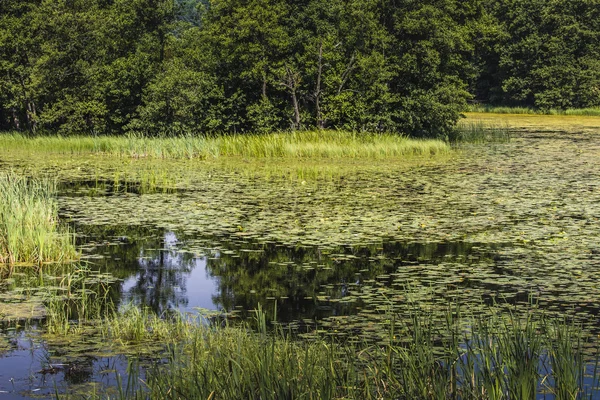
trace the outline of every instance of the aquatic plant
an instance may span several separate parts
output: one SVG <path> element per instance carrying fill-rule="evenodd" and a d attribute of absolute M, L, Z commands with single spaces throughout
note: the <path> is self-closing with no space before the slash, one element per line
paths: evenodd
<path fill-rule="evenodd" d="M 486 123 L 480 120 L 461 120 L 456 127 L 454 131 L 454 135 L 451 139 L 455 142 L 479 143 L 492 142 L 508 142 L 510 139 L 510 132 L 508 126 Z"/>
<path fill-rule="evenodd" d="M 60 226 L 58 219 L 58 210 L 56 201 L 54 197 L 56 192 L 56 183 L 49 179 L 30 180 L 13 172 L 0 172 L 0 263 L 12 264 L 23 263 L 39 265 L 43 263 L 67 261 L 78 258 L 73 237 L 66 228 Z"/>
<path fill-rule="evenodd" d="M 338 131 L 301 131 L 292 133 L 250 134 L 211 136 L 149 137 L 131 135 L 126 137 L 108 136 L 97 137 L 77 136 L 41 136 L 30 138 L 18 133 L 9 133 L 0 135 L 0 147 L 6 152 L 31 152 L 73 154 L 94 153 L 121 157 L 142 158 L 187 159 L 212 159 L 222 157 L 279 158 L 371 158 L 378 159 L 413 156 L 429 156 L 448 153 L 450 149 L 444 141 L 411 139 L 395 134 L 379 134 Z"/>
<path fill-rule="evenodd" d="M 375 344 L 364 341 L 354 343 L 322 336 L 300 341 L 293 331 L 268 322 L 260 306 L 253 321 L 242 325 L 231 325 L 220 318 L 218 324 L 208 324 L 201 316 L 179 315 L 159 317 L 146 310 L 130 306 L 103 321 L 108 327 L 106 338 L 124 347 L 160 342 L 165 346 L 161 350 L 154 345 L 158 360 L 145 374 L 142 386 L 122 394 L 122 398 L 162 398 L 169 399 L 192 398 L 251 399 L 310 398 L 328 399 L 341 398 L 381 399 L 518 399 L 535 398 L 540 392 L 551 392 L 560 399 L 586 397 L 597 394 L 597 373 L 598 359 L 587 355 L 585 346 L 592 342 L 571 322 L 549 319 L 537 312 L 506 314 L 494 305 L 487 316 L 464 316 L 457 305 L 448 308 L 445 324 L 434 320 L 423 310 L 415 310 L 407 319 L 389 313 L 389 341 L 384 344 Z M 130 369 L 127 381 L 137 381 L 141 369 Z M 586 369 L 594 369 L 593 375 L 585 379 Z"/>

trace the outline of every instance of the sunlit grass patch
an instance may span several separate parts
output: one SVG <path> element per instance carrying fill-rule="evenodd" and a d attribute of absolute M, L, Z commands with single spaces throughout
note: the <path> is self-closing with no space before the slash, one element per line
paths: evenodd
<path fill-rule="evenodd" d="M 517 114 L 481 113 L 467 113 L 466 118 L 459 123 L 459 127 L 468 124 L 478 125 L 489 128 L 492 127 L 500 127 L 504 130 L 511 131 L 546 133 L 552 132 L 561 133 L 600 133 L 600 116 L 569 115 Z"/>
<path fill-rule="evenodd" d="M 94 137 L 74 136 L 70 137 L 52 136 L 42 136 L 30 138 L 17 133 L 0 134 L 0 148 L 7 152 L 48 152 L 68 154 L 82 154 L 91 153 L 134 158 L 212 159 L 222 157 L 275 158 L 372 158 L 377 159 L 416 156 L 429 156 L 448 153 L 451 149 L 445 142 L 438 140 L 417 140 L 394 134 L 357 133 L 341 131 L 303 131 L 294 133 L 248 134 L 213 136 L 196 136 L 152 138 L 137 136 L 116 136 Z"/>
<path fill-rule="evenodd" d="M 600 116 L 600 107 L 585 108 L 575 109 L 577 108 L 565 109 L 537 109 L 526 107 L 517 107 L 495 106 L 479 104 L 473 104 L 468 107 L 466 111 L 474 113 L 485 113 L 508 114 L 519 114 L 556 115 L 596 116 Z"/>
<path fill-rule="evenodd" d="M 39 265 L 43 263 L 66 261 L 76 259 L 78 255 L 75 248 L 73 236 L 65 229 L 59 226 L 57 203 L 55 199 L 56 185 L 54 181 L 47 179 L 31 180 L 12 172 L 0 172 L 0 263 L 9 264 L 22 263 Z"/>

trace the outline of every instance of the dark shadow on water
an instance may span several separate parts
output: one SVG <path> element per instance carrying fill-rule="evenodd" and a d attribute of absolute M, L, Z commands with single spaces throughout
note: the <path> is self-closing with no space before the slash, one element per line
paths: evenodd
<path fill-rule="evenodd" d="M 122 180 L 118 181 L 103 179 L 95 180 L 73 180 L 60 182 L 58 189 L 61 194 L 70 197 L 108 197 L 124 193 L 133 194 L 176 193 L 181 192 L 182 190 L 149 180 L 145 181 L 134 181 Z"/>

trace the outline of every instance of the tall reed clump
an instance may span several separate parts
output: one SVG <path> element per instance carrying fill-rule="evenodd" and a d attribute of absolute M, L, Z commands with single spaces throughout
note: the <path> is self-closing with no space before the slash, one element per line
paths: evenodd
<path fill-rule="evenodd" d="M 261 158 L 281 157 L 296 158 L 372 158 L 377 159 L 399 157 L 443 154 L 449 151 L 447 144 L 439 140 L 422 140 L 410 139 L 400 135 L 363 133 L 340 131 L 301 131 L 290 133 L 277 133 L 265 135 L 241 135 L 217 137 L 206 143 L 210 153 L 219 156 L 247 156 Z"/>
<path fill-rule="evenodd" d="M 149 372 L 146 389 L 151 398 L 174 399 L 186 398 L 211 399 L 331 399 L 340 397 L 361 398 L 360 394 L 355 392 L 361 378 L 351 366 L 355 352 L 351 356 L 340 352 L 341 348 L 322 340 L 304 341 L 293 340 L 282 331 L 268 332 L 263 313 L 258 311 L 258 332 L 242 327 L 218 327 L 196 326 L 185 342 L 172 344 L 169 348 L 168 364 Z"/>
<path fill-rule="evenodd" d="M 40 265 L 49 262 L 62 262 L 76 259 L 78 255 L 74 243 L 74 237 L 65 229 L 59 226 L 57 203 L 55 199 L 56 189 L 56 183 L 48 179 L 28 179 L 13 172 L 0 172 L 0 263 L 9 264 L 23 263 Z"/>

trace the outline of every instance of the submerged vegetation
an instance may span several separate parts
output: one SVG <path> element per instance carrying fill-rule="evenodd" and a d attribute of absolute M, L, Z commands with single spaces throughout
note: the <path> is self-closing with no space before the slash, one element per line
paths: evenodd
<path fill-rule="evenodd" d="M 77 257 L 73 236 L 65 228 L 60 226 L 58 219 L 58 206 L 55 198 L 56 192 L 56 183 L 49 179 L 28 179 L 13 172 L 0 172 L 0 263 L 11 264 L 20 263 L 37 265 L 49 262 L 62 262 L 72 260 Z"/>
<path fill-rule="evenodd" d="M 79 136 L 70 137 L 48 136 L 28 137 L 18 133 L 0 135 L 0 146 L 4 152 L 31 152 L 69 154 L 98 154 L 138 158 L 211 159 L 222 157 L 275 158 L 365 158 L 369 159 L 392 158 L 399 158 L 411 156 L 426 156 L 449 153 L 450 147 L 445 142 L 438 140 L 426 140 L 412 139 L 392 134 L 355 133 L 342 131 L 300 131 L 292 133 L 275 133 L 259 135 L 231 135 L 207 137 L 188 136 L 184 137 L 149 138 L 137 136 L 120 137 L 116 136 L 99 137 Z"/>

